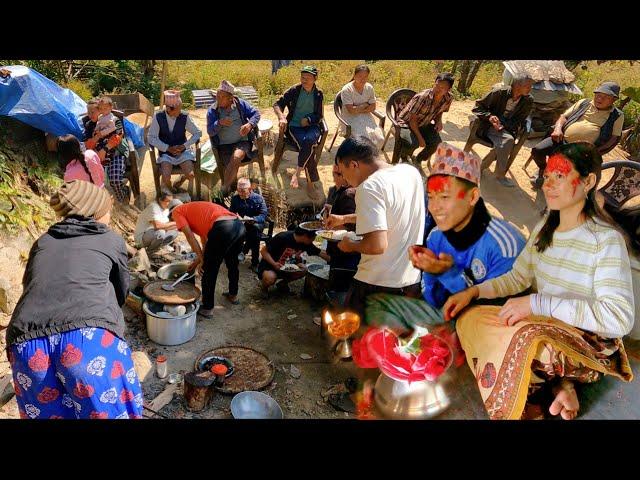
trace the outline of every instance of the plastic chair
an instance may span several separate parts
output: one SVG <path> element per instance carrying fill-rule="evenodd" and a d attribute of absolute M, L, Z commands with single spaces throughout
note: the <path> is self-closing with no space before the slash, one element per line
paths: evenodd
<path fill-rule="evenodd" d="M 480 144 L 490 148 L 490 152 L 483 158 L 481 165 L 481 171 L 486 169 L 497 159 L 493 145 L 488 138 L 478 135 L 478 130 L 481 124 L 481 120 L 475 116 L 471 124 L 469 136 L 463 150 L 469 152 L 474 144 Z M 514 146 L 510 154 L 507 167 L 507 171 L 510 171 L 510 168 L 518 153 L 527 139 L 531 130 L 531 118 L 529 117 L 524 121 L 524 126 L 520 128 L 515 140 Z"/>
<path fill-rule="evenodd" d="M 391 123 L 391 126 L 385 137 L 385 140 L 381 148 L 384 152 L 384 148 L 391 134 L 395 136 L 394 143 L 394 148 L 392 156 L 391 163 L 395 164 L 400 160 L 401 144 L 401 140 L 400 133 L 403 128 L 409 129 L 409 127 L 398 124 L 398 117 L 400 113 L 414 96 L 415 96 L 416 92 L 407 88 L 403 88 L 393 92 L 387 101 L 386 106 L 386 115 L 389 119 Z"/>
<path fill-rule="evenodd" d="M 334 103 L 334 113 L 337 118 L 339 123 L 332 141 L 327 151 L 330 152 L 340 131 L 340 124 L 344 125 L 345 129 L 345 138 L 350 138 L 352 134 L 351 132 L 352 126 L 346 121 L 342 115 L 342 110 L 343 106 L 340 92 L 339 91 L 335 98 Z M 379 124 L 380 128 L 384 131 L 384 127 L 386 118 L 383 114 L 377 111 L 372 112 L 379 120 Z"/>

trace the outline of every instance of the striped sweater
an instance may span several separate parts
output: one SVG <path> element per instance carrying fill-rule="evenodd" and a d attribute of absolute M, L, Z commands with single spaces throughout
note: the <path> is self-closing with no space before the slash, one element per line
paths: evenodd
<path fill-rule="evenodd" d="M 570 231 L 554 233 L 552 244 L 543 252 L 538 252 L 535 246 L 536 238 L 546 219 L 543 219 L 534 229 L 524 249 L 516 260 L 510 272 L 479 285 L 480 298 L 496 298 L 514 295 L 532 287 L 536 293 L 530 296 L 532 314 L 552 317 L 578 328 L 592 332 L 607 338 L 619 338 L 630 332 L 634 323 L 634 303 L 629 256 L 623 237 L 614 229 L 590 220 Z"/>

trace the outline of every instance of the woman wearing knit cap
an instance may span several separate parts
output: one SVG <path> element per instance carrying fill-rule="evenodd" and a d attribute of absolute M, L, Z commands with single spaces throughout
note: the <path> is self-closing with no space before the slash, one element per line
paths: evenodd
<path fill-rule="evenodd" d="M 21 418 L 141 418 L 143 396 L 127 343 L 123 339 L 125 325 L 121 307 L 128 293 L 129 275 L 125 243 L 121 237 L 108 228 L 113 200 L 106 190 L 86 181 L 75 180 L 64 184 L 51 198 L 50 204 L 62 220 L 54 225 L 35 242 L 30 252 L 23 280 L 23 293 L 15 309 L 7 329 L 7 354 L 12 368 L 16 397 Z"/>

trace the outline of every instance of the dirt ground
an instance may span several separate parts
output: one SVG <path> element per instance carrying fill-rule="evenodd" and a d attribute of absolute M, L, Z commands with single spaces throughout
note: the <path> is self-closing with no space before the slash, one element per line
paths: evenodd
<path fill-rule="evenodd" d="M 266 300 L 261 298 L 255 275 L 250 272 L 248 258 L 240 267 L 240 305 L 234 307 L 220 295 L 227 287 L 226 268 L 222 266 L 217 286 L 214 320 L 198 320 L 196 336 L 188 343 L 174 347 L 166 347 L 155 344 L 148 339 L 144 320 L 135 316 L 128 308 L 124 308 L 128 326 L 126 337 L 133 351 L 144 352 L 152 362 L 160 353 L 168 357 L 169 373 L 191 371 L 197 356 L 204 351 L 223 345 L 245 345 L 263 352 L 270 358 L 276 369 L 274 381 L 265 391 L 279 402 L 286 418 L 344 418 L 353 416 L 335 410 L 325 400 L 328 389 L 356 373 L 352 363 L 335 363 L 329 352 L 329 340 L 320 336 L 318 322 L 323 305 L 302 297 L 303 279 L 291 285 L 294 295 L 285 297 L 275 295 Z M 511 168 L 512 176 L 519 188 L 506 188 L 495 182 L 492 172 L 483 173 L 481 190 L 491 212 L 510 221 L 527 236 L 540 217 L 545 204 L 532 191 L 527 174 L 522 167 L 537 139 L 526 143 Z M 487 418 L 471 372 L 465 365 L 453 373 L 463 387 L 459 388 L 451 407 L 442 418 Z M 160 410 L 161 415 L 170 418 L 230 418 L 230 396 L 216 394 L 211 406 L 203 412 L 193 413 L 187 410 L 180 386 L 170 403 Z M 444 115 L 444 129 L 441 133 L 443 140 L 462 148 L 467 138 L 473 101 L 453 102 L 451 111 Z M 288 185 L 295 168 L 295 153 L 286 152 L 278 174 L 289 199 L 303 194 L 303 190 L 295 192 Z M 325 192 L 332 185 L 331 172 L 335 152 L 342 139 L 339 135 L 331 153 L 323 150 L 319 169 Z M 165 380 L 159 380 L 151 370 L 142 383 L 145 399 L 151 401 L 168 386 Z M 154 184 L 148 154 L 141 171 L 141 189 L 149 200 L 154 197 Z M 607 399 L 610 411 L 612 404 L 632 396 L 638 381 L 621 389 L 618 381 Z M 325 146 L 330 144 L 337 127 L 332 105 L 325 106 L 325 115 L 330 132 Z M 206 109 L 197 109 L 189 112 L 202 130 L 206 140 Z M 18 418 L 15 398 L 0 410 L 0 418 Z M 265 153 L 269 181 L 273 182 L 270 171 L 270 163 L 273 157 L 273 146 L 267 146 Z M 278 129 L 273 109 L 262 109 L 262 116 L 274 121 L 274 134 Z M 393 136 L 384 148 L 389 160 L 393 149 Z M 621 418 L 640 415 L 639 411 L 627 408 Z M 489 149 L 478 145 L 473 149 L 483 157 Z M 620 157 L 620 152 L 613 151 L 608 157 Z M 528 170 L 533 175 L 536 167 L 532 162 Z M 384 111 L 384 105 L 379 103 L 379 111 Z M 598 419 L 597 411 L 590 416 Z M 239 173 L 244 174 L 246 166 Z"/>

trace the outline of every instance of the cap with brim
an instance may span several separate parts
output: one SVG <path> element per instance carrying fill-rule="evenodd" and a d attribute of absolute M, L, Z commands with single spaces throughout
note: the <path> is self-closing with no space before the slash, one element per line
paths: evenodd
<path fill-rule="evenodd" d="M 594 93 L 601 93 L 609 95 L 619 99 L 620 87 L 617 83 L 613 82 L 604 82 L 598 86 L 594 91 Z"/>
<path fill-rule="evenodd" d="M 308 64 L 301 69 L 301 73 L 309 73 L 317 77 L 318 73 L 317 68 Z"/>

